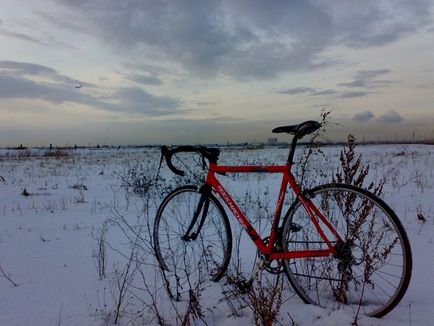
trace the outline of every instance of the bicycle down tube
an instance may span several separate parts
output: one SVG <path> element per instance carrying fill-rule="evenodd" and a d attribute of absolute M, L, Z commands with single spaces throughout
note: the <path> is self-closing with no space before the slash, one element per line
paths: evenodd
<path fill-rule="evenodd" d="M 333 227 L 309 199 L 304 196 L 296 182 L 294 177 L 290 171 L 291 164 L 280 166 L 222 166 L 210 163 L 209 169 L 205 183 L 211 186 L 219 195 L 223 200 L 255 244 L 260 252 L 265 255 L 271 260 L 278 259 L 287 259 L 309 257 L 324 257 L 337 253 L 331 242 L 326 236 L 315 216 L 318 217 L 338 240 L 341 240 L 337 232 Z M 272 219 L 272 225 L 269 237 L 268 245 L 265 245 L 263 240 L 251 224 L 245 215 L 230 195 L 216 178 L 215 173 L 253 173 L 255 172 L 278 173 L 284 174 L 283 175 L 275 212 Z M 273 252 L 274 244 L 277 238 L 277 230 L 283 205 L 285 194 L 288 184 L 292 189 L 314 224 L 317 231 L 329 249 L 304 250 L 287 252 Z"/>

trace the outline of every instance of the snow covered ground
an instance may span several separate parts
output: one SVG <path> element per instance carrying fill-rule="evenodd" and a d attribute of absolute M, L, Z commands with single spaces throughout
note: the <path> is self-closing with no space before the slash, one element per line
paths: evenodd
<path fill-rule="evenodd" d="M 159 152 L 155 149 L 78 149 L 52 157 L 46 155 L 46 150 L 0 150 L 0 325 L 100 325 L 113 324 L 118 294 L 116 277 L 124 268 L 129 246 L 128 238 L 132 233 L 124 227 L 144 225 L 143 219 L 152 219 L 161 198 L 154 196 L 147 202 L 121 185 L 133 168 L 154 177 L 159 161 Z M 432 320 L 434 284 L 434 175 L 434 146 L 425 145 L 357 146 L 357 151 L 362 154 L 364 164 L 370 164 L 369 179 L 375 181 L 385 176 L 387 180 L 382 198 L 396 211 L 409 235 L 413 253 L 413 276 L 408 290 L 398 307 L 381 319 L 361 317 L 359 325 L 434 325 Z M 329 311 L 302 303 L 298 296 L 292 295 L 285 303 L 284 309 L 291 315 L 282 314 L 281 319 L 283 324 L 312 325 L 350 325 L 353 319 L 352 312 L 344 309 Z M 275 185 L 280 182 L 277 176 L 240 175 L 219 178 L 242 200 L 248 192 L 267 201 L 261 209 L 266 213 L 275 203 Z M 207 324 L 231 325 L 254 322 L 247 309 L 240 317 L 227 317 L 233 312 L 228 304 L 222 302 L 222 284 L 205 289 L 201 302 Z M 258 150 L 229 149 L 222 149 L 220 164 L 283 163 L 287 153 L 287 149 L 269 148 Z M 120 324 L 133 325 L 144 323 L 157 324 L 151 308 L 144 308 L 143 301 L 150 302 L 138 285 L 129 289 L 123 302 Z M 313 155 L 310 182 L 316 184 L 328 182 L 339 162 L 340 147 L 325 147 L 321 155 Z M 106 276 L 100 279 L 96 266 L 97 239 L 101 234 L 104 224 L 106 228 L 107 258 Z M 161 277 L 152 267 L 152 256 L 142 258 L 146 263 L 145 278 L 150 282 Z M 179 178 L 173 179 L 164 163 L 160 176 L 160 184 L 173 185 L 183 181 Z M 240 247 L 246 255 L 255 256 L 254 248 L 243 241 Z M 139 285 L 143 275 L 136 273 L 131 284 Z M 325 174 L 315 179 L 312 173 L 321 171 Z M 256 214 L 253 207 L 245 207 L 252 214 Z M 417 219 L 418 212 L 427 222 Z M 168 189 L 158 188 L 162 193 Z"/>

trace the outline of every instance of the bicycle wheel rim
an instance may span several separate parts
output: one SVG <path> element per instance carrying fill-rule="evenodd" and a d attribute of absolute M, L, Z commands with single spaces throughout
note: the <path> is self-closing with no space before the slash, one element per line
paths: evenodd
<path fill-rule="evenodd" d="M 199 286 L 207 280 L 218 281 L 224 273 L 229 262 L 231 247 L 231 237 L 229 223 L 221 205 L 211 196 L 207 215 L 196 240 L 186 241 L 182 240 L 190 224 L 192 217 L 202 195 L 195 186 L 185 186 L 175 190 L 164 199 L 157 213 L 154 228 L 154 243 L 157 259 L 163 271 L 166 284 L 172 293 L 173 298 L 180 299 L 184 294 L 188 295 L 189 289 Z M 192 229 L 196 230 L 201 221 L 201 215 Z"/>
<path fill-rule="evenodd" d="M 350 239 L 354 242 L 351 252 L 355 260 L 345 270 L 346 262 L 339 267 L 339 263 L 349 260 L 335 257 L 315 258 L 307 258 L 284 261 L 284 267 L 290 282 L 299 296 L 306 302 L 332 309 L 346 305 L 351 305 L 356 309 L 369 316 L 380 317 L 386 314 L 396 306 L 404 295 L 410 280 L 412 263 L 409 243 L 404 230 L 396 215 L 381 199 L 362 189 L 348 185 L 332 184 L 318 187 L 307 192 L 312 201 L 329 218 L 345 242 Z M 297 201 L 287 213 L 284 224 L 283 248 L 289 251 L 297 249 L 326 249 L 324 242 L 313 228 L 313 223 Z M 291 228 L 296 231 L 298 226 L 302 228 L 297 232 L 291 232 Z M 327 238 L 333 239 L 329 231 Z"/>

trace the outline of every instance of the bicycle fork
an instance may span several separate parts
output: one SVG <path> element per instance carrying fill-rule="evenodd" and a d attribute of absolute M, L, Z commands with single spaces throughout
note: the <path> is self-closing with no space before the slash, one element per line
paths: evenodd
<path fill-rule="evenodd" d="M 208 211 L 210 202 L 209 195 L 211 192 L 211 186 L 207 185 L 202 185 L 198 192 L 202 194 L 199 200 L 199 202 L 196 208 L 191 222 L 186 232 L 181 238 L 184 241 L 195 241 L 197 238 L 204 224 Z M 199 224 L 195 232 L 192 232 L 194 227 L 196 224 L 198 219 L 202 211 L 202 215 Z"/>

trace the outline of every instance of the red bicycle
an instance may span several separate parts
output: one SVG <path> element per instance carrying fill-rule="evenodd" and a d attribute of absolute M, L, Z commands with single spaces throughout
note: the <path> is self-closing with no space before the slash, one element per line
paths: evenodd
<path fill-rule="evenodd" d="M 400 302 L 410 282 L 412 265 L 411 249 L 406 233 L 396 214 L 384 201 L 366 190 L 347 184 L 334 183 L 318 186 L 309 190 L 301 190 L 291 171 L 294 152 L 299 139 L 318 130 L 321 125 L 314 121 L 307 121 L 301 124 L 275 128 L 272 132 L 293 134 L 293 138 L 286 164 L 277 166 L 221 166 L 217 164 L 220 151 L 215 148 L 182 146 L 170 149 L 162 145 L 162 154 L 171 170 L 180 176 L 185 174 L 172 164 L 172 156 L 177 153 L 186 152 L 198 153 L 209 162 L 206 179 L 202 186 L 186 185 L 173 190 L 162 202 L 156 214 L 153 237 L 156 256 L 161 267 L 166 273 L 172 275 L 173 297 L 179 298 L 181 292 L 191 281 L 186 270 L 187 266 L 205 271 L 211 281 L 219 281 L 227 270 L 232 250 L 231 227 L 226 213 L 216 194 L 224 202 L 256 246 L 261 259 L 247 285 L 251 285 L 258 270 L 265 269 L 274 273 L 285 273 L 291 285 L 304 302 L 328 308 L 340 304 L 357 305 L 368 316 L 381 317 L 388 313 Z M 253 172 L 282 173 L 282 180 L 272 221 L 270 234 L 265 239 L 261 237 L 228 192 L 217 179 L 216 174 Z M 295 194 L 295 200 L 282 219 L 282 208 L 288 185 Z"/>

